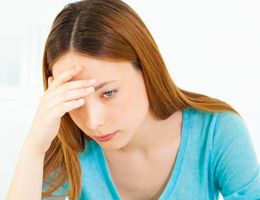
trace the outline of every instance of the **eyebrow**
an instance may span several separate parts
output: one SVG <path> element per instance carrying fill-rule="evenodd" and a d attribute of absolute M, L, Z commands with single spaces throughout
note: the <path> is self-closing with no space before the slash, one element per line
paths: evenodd
<path fill-rule="evenodd" d="M 106 81 L 102 83 L 95 87 L 95 92 L 102 88 L 106 85 L 117 81 L 118 80 L 112 80 L 110 81 Z"/>

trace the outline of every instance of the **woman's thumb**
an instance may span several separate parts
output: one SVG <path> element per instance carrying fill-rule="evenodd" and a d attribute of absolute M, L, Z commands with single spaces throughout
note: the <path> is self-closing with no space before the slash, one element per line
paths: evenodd
<path fill-rule="evenodd" d="M 48 88 L 50 86 L 53 80 L 53 78 L 54 77 L 50 76 L 48 78 Z"/>

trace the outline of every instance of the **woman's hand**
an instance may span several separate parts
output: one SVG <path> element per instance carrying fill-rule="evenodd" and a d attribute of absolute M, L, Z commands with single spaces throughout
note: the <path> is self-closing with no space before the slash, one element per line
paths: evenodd
<path fill-rule="evenodd" d="M 96 81 L 84 80 L 70 81 L 73 77 L 77 75 L 81 70 L 80 66 L 68 70 L 58 76 L 54 81 L 52 76 L 48 78 L 48 88 L 44 94 L 41 98 L 39 103 L 38 108 L 35 114 L 32 125 L 26 140 L 25 145 L 32 150 L 44 155 L 50 146 L 52 141 L 58 133 L 60 125 L 61 118 L 64 114 L 80 107 L 84 104 L 85 100 L 83 98 L 95 91 L 93 86 L 96 84 Z"/>

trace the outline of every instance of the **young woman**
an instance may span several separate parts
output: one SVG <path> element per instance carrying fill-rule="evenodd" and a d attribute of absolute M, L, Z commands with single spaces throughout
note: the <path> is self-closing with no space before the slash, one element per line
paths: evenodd
<path fill-rule="evenodd" d="M 226 200 L 242 199 L 260 199 L 260 177 L 259 166 L 247 127 L 238 113 L 229 105 L 223 101 L 200 94 L 186 91 L 176 86 L 169 74 L 155 42 L 145 25 L 133 9 L 120 0 L 86 0 L 67 5 L 56 17 L 46 42 L 43 58 L 43 77 L 45 92 L 41 99 L 30 130 L 23 147 L 7 197 L 8 200 L 64 199 L 66 195 L 71 200 L 81 199 L 92 200 L 144 200 L 159 199 L 191 200 L 218 199 L 220 191 Z"/>

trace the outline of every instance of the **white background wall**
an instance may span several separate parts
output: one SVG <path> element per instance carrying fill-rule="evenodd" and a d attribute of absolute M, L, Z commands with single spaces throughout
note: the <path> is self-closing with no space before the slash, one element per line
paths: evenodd
<path fill-rule="evenodd" d="M 163 57 L 174 80 L 179 87 L 191 91 L 198 92 L 224 100 L 238 110 L 246 121 L 249 130 L 255 147 L 258 158 L 260 161 L 260 93 L 259 89 L 260 83 L 260 2 L 256 0 L 224 0 L 214 1 L 198 0 L 176 1 L 172 0 L 164 1 L 158 1 L 144 0 L 140 1 L 126 0 L 126 2 L 138 12 L 152 33 L 161 51 Z M 43 93 L 41 73 L 41 63 L 44 44 L 53 19 L 66 3 L 74 1 L 57 0 L 53 1 L 49 0 L 41 1 L 26 0 L 22 1 L 1 1 L 0 12 L 0 107 L 1 114 L 0 119 L 0 200 L 4 198 L 14 170 L 23 141 L 30 126 L 39 98 Z"/>

